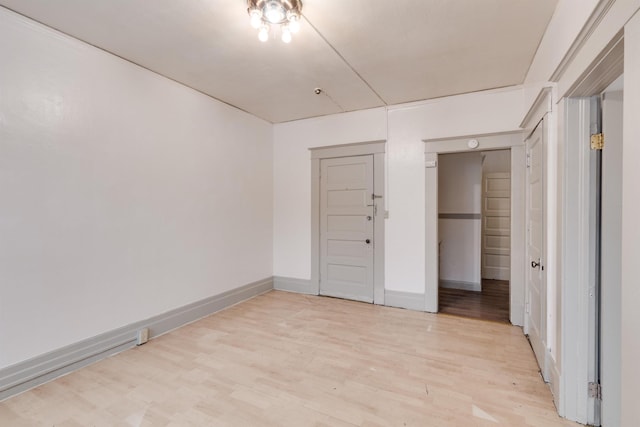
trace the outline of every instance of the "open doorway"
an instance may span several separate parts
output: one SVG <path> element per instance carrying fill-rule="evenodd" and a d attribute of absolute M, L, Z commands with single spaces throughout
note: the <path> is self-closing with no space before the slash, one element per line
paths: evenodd
<path fill-rule="evenodd" d="M 478 135 L 425 140 L 425 207 L 426 211 L 425 226 L 425 312 L 440 312 L 439 301 L 439 281 L 440 273 L 439 250 L 439 178 L 440 160 L 444 155 L 456 153 L 483 152 L 498 150 L 509 150 L 511 167 L 510 192 L 510 239 L 509 320 L 512 325 L 524 326 L 525 302 L 525 223 L 526 153 L 523 130 L 518 131 Z"/>
<path fill-rule="evenodd" d="M 444 313 L 508 323 L 510 319 L 510 288 L 511 172 L 511 149 L 485 151 L 474 151 L 439 155 L 438 163 L 438 219 L 439 251 L 439 311 Z"/>

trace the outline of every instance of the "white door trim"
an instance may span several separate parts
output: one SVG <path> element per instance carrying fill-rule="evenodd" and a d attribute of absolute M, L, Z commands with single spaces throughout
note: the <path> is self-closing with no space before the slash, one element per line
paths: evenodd
<path fill-rule="evenodd" d="M 342 157 L 373 154 L 374 160 L 374 188 L 375 194 L 382 197 L 375 200 L 378 205 L 374 226 L 374 304 L 384 305 L 385 291 L 384 283 L 385 275 L 384 267 L 385 257 L 385 222 L 384 218 L 385 178 L 384 160 L 386 141 L 373 141 L 314 148 L 310 148 L 311 160 L 311 276 L 311 292 L 319 296 L 320 288 L 319 274 L 320 270 L 320 160 L 324 159 Z"/>
<path fill-rule="evenodd" d="M 590 337 L 594 332 L 590 319 L 593 314 L 590 305 L 591 298 L 590 294 L 592 262 L 591 209 L 593 195 L 590 150 L 588 146 L 589 137 L 590 107 L 588 98 L 574 98 L 566 100 L 566 115 L 567 127 L 565 143 L 564 203 L 562 209 L 563 213 L 562 252 L 563 277 L 562 298 L 562 335 L 561 361 L 562 371 L 558 407 L 560 414 L 570 419 L 585 423 L 594 416 L 588 413 L 589 401 L 586 390 L 589 379 L 589 364 L 593 351 L 590 347 Z M 584 395 L 583 399 L 573 398 Z"/>
<path fill-rule="evenodd" d="M 622 151 L 623 111 L 623 90 L 606 90 L 602 97 L 602 130 L 607 140 L 606 147 L 602 154 L 601 225 L 601 291 L 600 330 L 605 332 L 600 334 L 600 362 L 599 371 L 602 390 L 606 390 L 601 403 L 600 419 L 602 425 L 621 425 L 621 349 L 622 345 L 621 326 L 621 266 L 622 234 Z"/>
<path fill-rule="evenodd" d="M 591 107 L 588 96 L 597 95 L 620 75 L 624 56 L 623 39 L 619 33 L 611 41 L 608 46 L 574 84 L 569 94 L 585 97 L 562 98 L 559 104 L 564 110 L 565 131 L 561 134 L 564 158 L 562 222 L 562 262 L 563 270 L 561 336 L 561 380 L 556 404 L 560 415 L 582 423 L 592 423 L 597 415 L 594 402 L 585 391 L 594 374 L 595 308 L 590 294 L 593 281 L 593 229 L 591 208 L 595 194 L 592 184 L 593 176 L 591 155 L 589 146 Z"/>
<path fill-rule="evenodd" d="M 425 144 L 425 204 L 426 236 L 425 306 L 425 311 L 438 312 L 438 172 L 437 168 L 438 154 L 501 149 L 511 149 L 511 170 L 512 176 L 511 199 L 511 265 L 510 284 L 511 290 L 510 319 L 513 324 L 522 326 L 524 321 L 524 268 L 525 258 L 524 207 L 525 173 L 526 169 L 524 143 L 524 135 L 522 129 L 508 132 L 423 140 Z M 477 148 L 470 148 L 468 143 L 472 138 L 478 142 Z"/>

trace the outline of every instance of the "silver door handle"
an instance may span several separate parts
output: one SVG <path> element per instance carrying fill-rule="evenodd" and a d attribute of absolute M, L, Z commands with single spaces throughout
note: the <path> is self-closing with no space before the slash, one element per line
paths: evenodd
<path fill-rule="evenodd" d="M 535 269 L 536 268 L 540 266 L 540 262 L 532 261 L 531 262 L 531 267 Z"/>
<path fill-rule="evenodd" d="M 368 216 L 366 217 L 368 221 L 371 221 L 372 220 L 372 216 Z"/>

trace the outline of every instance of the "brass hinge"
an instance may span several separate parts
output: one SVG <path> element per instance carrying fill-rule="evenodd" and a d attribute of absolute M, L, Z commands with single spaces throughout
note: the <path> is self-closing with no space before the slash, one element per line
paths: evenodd
<path fill-rule="evenodd" d="M 590 382 L 589 384 L 588 382 L 588 387 L 589 397 L 594 398 L 600 400 L 602 399 L 602 393 L 601 384 L 594 382 Z"/>
<path fill-rule="evenodd" d="M 591 135 L 591 149 L 594 150 L 602 150 L 604 146 L 604 134 L 602 133 L 597 133 L 599 134 L 595 134 Z"/>

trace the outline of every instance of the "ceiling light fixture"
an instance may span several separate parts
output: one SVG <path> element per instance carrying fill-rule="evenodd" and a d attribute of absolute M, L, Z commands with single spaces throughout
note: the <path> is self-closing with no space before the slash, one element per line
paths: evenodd
<path fill-rule="evenodd" d="M 269 39 L 270 30 L 272 25 L 276 25 L 280 26 L 281 40 L 286 43 L 290 43 L 292 39 L 292 33 L 298 32 L 300 28 L 300 24 L 302 5 L 302 0 L 248 0 L 248 12 L 250 19 L 251 27 L 258 29 L 258 37 L 260 41 L 265 42 Z"/>

